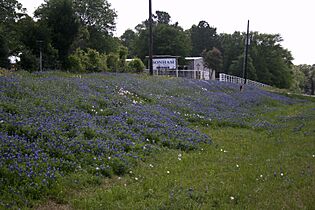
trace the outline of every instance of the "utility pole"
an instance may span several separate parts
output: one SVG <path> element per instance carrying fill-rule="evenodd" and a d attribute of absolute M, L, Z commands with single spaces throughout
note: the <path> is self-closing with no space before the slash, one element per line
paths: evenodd
<path fill-rule="evenodd" d="M 42 58 L 42 45 L 43 41 L 41 40 L 36 41 L 39 43 L 40 52 L 39 63 L 39 69 L 41 73 L 43 71 Z"/>
<path fill-rule="evenodd" d="M 249 21 L 248 19 L 247 27 L 247 31 L 245 43 L 245 50 L 243 70 L 243 78 L 245 79 L 244 84 L 248 83 L 247 82 L 247 74 L 248 58 L 248 54 L 250 42 L 249 35 Z"/>
<path fill-rule="evenodd" d="M 150 75 L 153 75 L 153 31 L 152 26 L 153 22 L 152 15 L 152 2 L 153 1 L 149 0 L 149 71 Z"/>

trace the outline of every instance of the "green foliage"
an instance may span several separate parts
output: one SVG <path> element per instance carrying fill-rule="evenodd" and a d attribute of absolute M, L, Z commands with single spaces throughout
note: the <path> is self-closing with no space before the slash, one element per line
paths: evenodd
<path fill-rule="evenodd" d="M 132 59 L 129 63 L 128 61 L 127 66 L 128 72 L 135 73 L 140 73 L 144 71 L 145 70 L 145 66 L 141 60 L 142 59 L 136 58 Z"/>
<path fill-rule="evenodd" d="M 272 35 L 270 34 L 260 34 L 257 32 L 252 32 L 251 37 L 251 43 L 249 51 L 249 55 L 251 59 L 249 69 L 249 77 L 256 79 L 261 82 L 281 88 L 289 88 L 292 81 L 291 71 L 293 58 L 290 52 L 282 47 L 280 44 L 283 40 L 279 34 Z M 242 68 L 240 68 L 241 62 L 241 56 L 243 56 L 244 46 L 244 41 L 245 33 L 236 32 L 231 35 L 225 34 L 221 34 L 220 37 L 223 55 L 223 72 L 230 74 L 238 75 L 242 74 Z"/>
<path fill-rule="evenodd" d="M 216 28 L 210 27 L 209 23 L 205 21 L 200 21 L 198 25 L 193 25 L 189 31 L 192 45 L 192 56 L 200 56 L 204 50 L 212 50 L 214 46 L 215 47 L 219 48 L 218 36 L 216 30 Z"/>
<path fill-rule="evenodd" d="M 154 54 L 159 55 L 176 55 L 181 57 L 180 62 L 187 56 L 190 54 L 191 48 L 190 40 L 189 36 L 177 23 L 173 24 L 169 24 L 170 15 L 165 12 L 158 11 L 154 22 L 153 31 L 154 35 L 153 38 L 153 42 L 158 44 L 153 44 L 153 50 Z M 148 40 L 149 34 L 148 21 L 144 21 L 144 22 L 136 27 L 136 31 L 137 37 L 134 41 L 132 41 L 134 48 L 135 53 L 140 59 L 144 60 L 148 54 L 148 45 L 149 41 Z"/>
<path fill-rule="evenodd" d="M 158 23 L 161 24 L 170 24 L 171 20 L 171 16 L 166 12 L 160 11 L 156 11 L 156 15 L 154 15 L 153 20 Z"/>
<path fill-rule="evenodd" d="M 128 49 L 125 47 L 121 46 L 119 49 L 119 68 L 120 72 L 124 72 L 127 68 L 126 60 L 127 58 L 128 53 Z"/>
<path fill-rule="evenodd" d="M 203 51 L 201 55 L 202 55 L 204 62 L 205 68 L 206 66 L 209 70 L 210 69 L 214 70 L 218 72 L 221 71 L 222 67 L 222 61 L 223 61 L 221 53 L 218 49 L 214 47 L 213 49 L 208 51 L 206 50 Z M 212 78 L 212 76 L 209 77 Z"/>
<path fill-rule="evenodd" d="M 115 10 L 111 9 L 111 4 L 106 0 L 96 0 L 92 1 L 88 0 L 73 0 L 74 9 L 76 13 L 79 18 L 82 25 L 88 28 L 94 28 L 96 31 L 104 33 L 109 33 L 115 29 L 115 19 L 117 16 Z"/>
<path fill-rule="evenodd" d="M 9 59 L 8 61 L 9 53 L 9 49 L 7 45 L 6 41 L 4 37 L 1 33 L 1 30 L 0 33 L 0 67 L 7 68 L 9 67 Z"/>
<path fill-rule="evenodd" d="M 229 68 L 229 72 L 233 75 L 241 77 L 243 77 L 243 72 L 244 66 L 243 68 L 244 62 L 244 55 L 240 55 L 237 60 L 233 60 L 232 63 Z M 256 70 L 253 63 L 253 60 L 249 55 L 248 59 L 247 74 L 247 78 L 252 80 L 257 81 L 258 79 L 256 74 Z"/>
<path fill-rule="evenodd" d="M 296 69 L 299 73 L 302 72 L 304 76 L 304 82 L 303 86 L 304 92 L 305 93 L 312 95 L 314 95 L 315 93 L 315 64 L 313 65 L 300 65 L 295 67 Z"/>
<path fill-rule="evenodd" d="M 22 68 L 20 69 L 28 71 L 31 72 L 36 71 L 40 68 L 37 66 L 39 66 L 37 61 L 38 61 L 36 57 L 32 52 L 31 50 L 25 49 L 22 52 L 22 54 L 20 56 L 19 68 Z"/>
<path fill-rule="evenodd" d="M 95 50 L 91 49 L 87 49 L 87 51 L 81 50 L 82 49 L 77 49 L 74 53 L 70 55 L 68 59 L 69 61 L 69 70 L 72 72 L 96 72 L 105 71 L 107 70 L 106 63 L 106 56 L 105 54 L 101 54 Z"/>
<path fill-rule="evenodd" d="M 51 32 L 52 46 L 58 50 L 58 54 L 60 62 L 61 62 L 62 68 L 67 69 L 67 59 L 70 53 L 71 46 L 75 39 L 79 31 L 79 25 L 75 11 L 73 7 L 73 4 L 71 0 L 49 0 L 38 9 L 35 14 L 40 20 L 50 28 Z"/>
<path fill-rule="evenodd" d="M 15 19 L 18 18 L 24 15 L 25 9 L 22 8 L 22 4 L 20 3 L 16 0 L 4 0 L 0 1 L 0 25 L 8 23 L 13 23 L 17 20 Z"/>
<path fill-rule="evenodd" d="M 113 72 L 117 72 L 119 68 L 119 56 L 115 53 L 109 53 L 107 57 L 107 66 L 109 70 L 109 71 Z"/>
<path fill-rule="evenodd" d="M 43 21 L 36 22 L 30 17 L 26 17 L 18 21 L 17 26 L 18 24 L 17 30 L 21 44 L 19 52 L 26 53 L 23 57 L 29 57 L 29 53 L 38 58 L 39 60 L 40 49 L 42 52 L 43 59 L 42 60 L 44 69 L 56 69 L 60 68 L 58 58 L 58 50 L 53 47 L 52 44 L 50 29 L 47 26 Z M 27 69 L 28 64 L 22 63 L 26 60 L 22 60 L 19 65 L 23 67 L 22 69 L 29 71 L 33 71 L 34 69 L 32 66 L 31 69 Z M 38 66 L 36 70 L 40 69 Z"/>
<path fill-rule="evenodd" d="M 127 29 L 120 38 L 121 42 L 122 42 L 123 46 L 127 47 L 127 48 L 129 52 L 129 56 L 127 57 L 134 57 L 135 55 L 134 48 L 134 44 L 136 43 L 134 43 L 137 37 L 137 35 L 133 30 L 129 29 Z"/>

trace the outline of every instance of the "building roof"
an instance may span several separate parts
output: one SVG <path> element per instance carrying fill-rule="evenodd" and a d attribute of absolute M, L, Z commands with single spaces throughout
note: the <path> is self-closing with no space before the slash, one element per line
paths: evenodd
<path fill-rule="evenodd" d="M 202 57 L 186 57 L 185 60 L 197 60 L 204 59 Z"/>
<path fill-rule="evenodd" d="M 164 55 L 153 55 L 153 58 L 178 58 L 181 56 Z M 149 56 L 146 56 L 147 59 Z"/>

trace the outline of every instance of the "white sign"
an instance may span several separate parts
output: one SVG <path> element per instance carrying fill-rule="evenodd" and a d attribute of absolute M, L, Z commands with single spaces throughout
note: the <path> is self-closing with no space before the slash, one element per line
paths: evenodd
<path fill-rule="evenodd" d="M 154 58 L 153 61 L 153 70 L 157 70 L 168 69 L 173 70 L 177 69 L 177 63 L 176 58 Z"/>

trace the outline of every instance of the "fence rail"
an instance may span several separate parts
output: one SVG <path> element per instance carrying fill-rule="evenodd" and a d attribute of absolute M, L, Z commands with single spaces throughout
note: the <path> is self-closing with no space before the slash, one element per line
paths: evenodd
<path fill-rule="evenodd" d="M 164 69 L 160 69 L 158 70 L 154 70 L 153 73 L 155 75 L 160 75 L 178 77 L 183 77 L 191 79 L 209 80 L 209 73 L 208 71 L 194 70 L 176 70 Z M 147 72 L 150 70 L 146 69 Z"/>
<path fill-rule="evenodd" d="M 235 76 L 229 75 L 222 73 L 220 73 L 219 76 L 219 81 L 222 82 L 228 82 L 238 84 L 244 84 L 245 80 L 246 79 Z M 247 79 L 247 85 L 259 87 L 269 87 L 271 86 L 258 82 Z"/>

